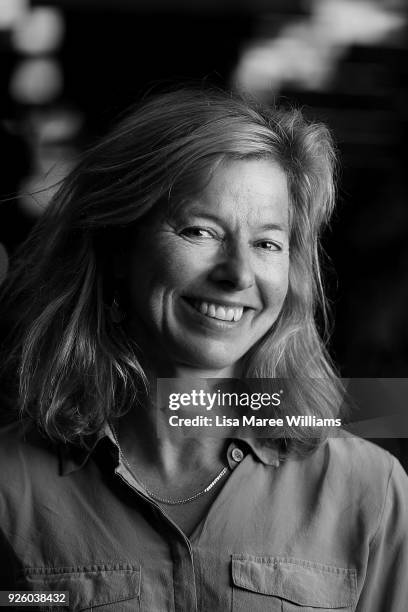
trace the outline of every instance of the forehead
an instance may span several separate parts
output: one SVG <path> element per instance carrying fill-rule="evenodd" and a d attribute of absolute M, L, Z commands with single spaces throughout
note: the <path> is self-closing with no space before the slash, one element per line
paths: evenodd
<path fill-rule="evenodd" d="M 215 214 L 227 219 L 232 216 L 253 223 L 283 221 L 287 223 L 289 199 L 286 174 L 279 164 L 269 159 L 248 159 L 246 160 L 230 160 L 220 163 L 215 170 L 210 181 L 205 188 L 188 206 L 190 212 L 200 214 Z"/>

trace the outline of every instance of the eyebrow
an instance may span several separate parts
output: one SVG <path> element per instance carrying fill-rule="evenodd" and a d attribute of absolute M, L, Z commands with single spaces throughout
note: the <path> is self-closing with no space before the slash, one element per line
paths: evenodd
<path fill-rule="evenodd" d="M 201 212 L 192 207 L 187 211 L 196 216 L 213 221 L 217 223 L 223 223 L 224 220 L 216 215 L 209 213 Z M 263 230 L 275 230 L 284 232 L 288 232 L 288 225 L 279 223 L 267 223 L 256 229 Z"/>
<path fill-rule="evenodd" d="M 270 230 L 287 231 L 288 229 L 288 225 L 286 224 L 273 223 L 269 223 L 260 227 L 260 229 L 265 230 Z"/>

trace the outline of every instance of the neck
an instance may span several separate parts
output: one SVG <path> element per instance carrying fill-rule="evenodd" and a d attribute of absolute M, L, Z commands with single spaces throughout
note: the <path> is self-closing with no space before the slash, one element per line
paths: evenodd
<path fill-rule="evenodd" d="M 228 432 L 223 428 L 224 437 L 210 437 L 197 428 L 197 435 L 186 437 L 186 427 L 171 427 L 168 418 L 178 413 L 169 410 L 168 395 L 158 399 L 157 394 L 157 375 L 150 369 L 145 370 L 149 380 L 150 396 L 123 417 L 117 428 L 122 449 L 132 464 L 154 473 L 163 483 L 169 482 L 181 473 L 185 475 L 202 472 L 214 473 L 222 466 L 225 441 Z M 185 390 L 189 389 L 188 380 L 195 379 L 228 378 L 236 374 L 231 367 L 219 370 L 196 369 L 183 364 L 173 364 L 171 368 L 161 369 L 160 378 L 172 378 L 171 386 L 174 390 L 176 384 L 179 389 L 183 389 L 183 381 L 186 381 Z M 184 409 L 183 416 L 189 416 Z"/>
<path fill-rule="evenodd" d="M 175 413 L 169 410 L 168 403 L 157 399 L 157 382 L 159 378 L 172 379 L 172 384 L 182 386 L 184 379 L 188 390 L 188 380 L 225 378 L 238 377 L 241 369 L 239 364 L 218 368 L 195 367 L 190 364 L 175 360 L 166 352 L 165 347 L 159 346 L 144 334 L 143 328 L 135 330 L 133 325 L 129 331 L 133 336 L 138 338 L 139 353 L 138 357 L 149 382 L 149 396 L 145 396 L 144 401 L 129 411 L 121 420 L 117 427 L 120 442 L 123 450 L 127 457 L 133 464 L 157 473 L 162 481 L 171 479 L 177 473 L 189 471 L 190 475 L 194 471 L 205 470 L 213 472 L 220 467 L 222 452 L 225 445 L 225 437 L 210 437 L 199 432 L 195 437 L 185 437 L 185 427 L 170 427 L 168 417 Z M 228 437 L 228 433 L 224 428 L 223 433 Z"/>

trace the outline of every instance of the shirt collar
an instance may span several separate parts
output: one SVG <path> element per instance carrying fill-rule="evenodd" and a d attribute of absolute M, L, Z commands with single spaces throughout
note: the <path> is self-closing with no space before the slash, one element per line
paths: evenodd
<path fill-rule="evenodd" d="M 266 438 L 252 438 L 248 437 L 242 438 L 238 435 L 235 439 L 239 440 L 248 444 L 255 456 L 264 464 L 275 467 L 279 467 L 282 456 L 280 449 L 280 441 Z"/>
<path fill-rule="evenodd" d="M 99 443 L 103 439 L 107 438 L 119 452 L 110 424 L 106 423 L 102 429 L 98 433 L 88 437 L 85 441 L 85 445 L 81 446 L 70 444 L 61 445 L 58 447 L 60 466 L 60 474 L 64 476 L 79 470 L 85 465 Z M 275 467 L 279 467 L 280 461 L 282 457 L 280 450 L 280 441 L 266 438 L 243 437 L 238 434 L 231 439 L 248 445 L 253 453 L 263 464 Z"/>
<path fill-rule="evenodd" d="M 102 430 L 96 434 L 87 437 L 84 441 L 84 445 L 82 446 L 74 444 L 62 444 L 58 446 L 60 475 L 64 476 L 81 469 L 86 464 L 90 456 L 94 451 L 99 442 L 108 435 L 108 425 L 106 424 Z"/>

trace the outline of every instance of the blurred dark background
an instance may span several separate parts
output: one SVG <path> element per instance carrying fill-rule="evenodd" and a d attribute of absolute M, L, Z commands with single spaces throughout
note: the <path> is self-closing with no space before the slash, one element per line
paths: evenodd
<path fill-rule="evenodd" d="M 341 164 L 337 213 L 323 243 L 330 259 L 327 284 L 335 321 L 330 350 L 344 377 L 407 378 L 408 362 L 408 181 L 407 163 L 408 73 L 407 6 L 405 0 L 139 0 L 56 0 L 52 1 L 2 0 L 0 7 L 0 115 L 2 171 L 0 175 L 0 280 L 5 274 L 7 262 L 49 202 L 54 183 L 66 174 L 79 151 L 108 128 L 115 116 L 151 89 L 160 88 L 160 84 L 195 80 L 249 91 L 266 102 L 291 100 L 311 118 L 327 121 L 335 136 Z M 404 439 L 385 442 L 407 464 Z"/>

